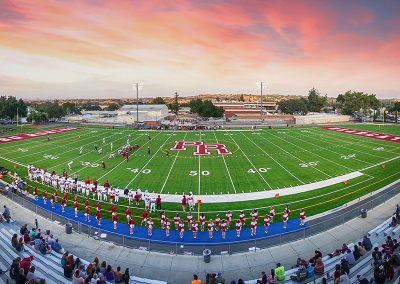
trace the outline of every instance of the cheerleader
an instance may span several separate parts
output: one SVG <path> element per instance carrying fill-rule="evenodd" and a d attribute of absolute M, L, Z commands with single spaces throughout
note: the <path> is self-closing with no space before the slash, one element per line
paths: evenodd
<path fill-rule="evenodd" d="M 286 203 L 285 210 L 284 212 L 288 215 L 289 215 L 291 211 L 290 211 L 288 203 L 287 205 Z"/>
<path fill-rule="evenodd" d="M 220 222 L 221 220 L 219 216 L 219 214 L 216 215 L 215 224 L 215 231 L 218 231 L 220 226 Z"/>
<path fill-rule="evenodd" d="M 127 208 L 126 211 L 126 217 L 128 224 L 130 219 L 131 221 L 132 217 L 131 219 L 131 213 L 132 215 L 130 208 Z"/>
<path fill-rule="evenodd" d="M 84 213 L 85 217 L 85 220 L 88 222 L 90 222 L 90 210 L 89 206 L 85 206 L 85 215 Z"/>
<path fill-rule="evenodd" d="M 47 204 L 47 194 L 48 196 L 46 189 L 43 194 L 43 200 L 44 204 Z"/>
<path fill-rule="evenodd" d="M 252 219 L 253 217 L 257 220 L 255 221 L 258 221 L 258 213 L 257 209 L 253 209 L 252 213 L 251 214 Z"/>
<path fill-rule="evenodd" d="M 180 238 L 183 238 L 184 236 L 184 224 L 183 220 L 179 220 L 179 230 Z"/>
<path fill-rule="evenodd" d="M 191 224 L 193 221 L 193 217 L 190 211 L 187 216 L 188 229 L 189 228 L 191 228 Z"/>
<path fill-rule="evenodd" d="M 271 206 L 269 215 L 270 217 L 270 223 L 273 223 L 274 216 L 276 215 L 274 207 L 272 207 Z"/>
<path fill-rule="evenodd" d="M 227 222 L 224 220 L 223 219 L 221 225 L 222 239 L 225 239 L 226 235 L 227 226 Z"/>
<path fill-rule="evenodd" d="M 268 215 L 269 214 L 266 214 L 264 220 L 265 233 L 267 234 L 268 232 L 269 227 L 270 223 L 270 219 Z"/>
<path fill-rule="evenodd" d="M 97 192 L 97 188 L 93 185 L 91 189 L 92 191 L 92 197 L 94 200 Z"/>
<path fill-rule="evenodd" d="M 166 237 L 169 237 L 170 235 L 170 222 L 168 218 L 166 218 L 164 224 L 166 232 Z"/>
<path fill-rule="evenodd" d="M 115 213 L 115 215 L 112 215 L 112 219 L 114 228 L 115 231 L 117 228 L 118 217 Z"/>
<path fill-rule="evenodd" d="M 175 217 L 174 216 L 174 221 L 175 229 L 178 230 L 179 230 L 179 225 L 181 220 L 178 213 L 177 213 Z"/>
<path fill-rule="evenodd" d="M 300 211 L 300 226 L 303 226 L 305 224 L 305 220 L 306 218 L 304 208 L 301 208 Z"/>
<path fill-rule="evenodd" d="M 165 225 L 166 219 L 165 211 L 164 210 L 161 212 L 160 219 L 162 229 L 165 229 Z"/>
<path fill-rule="evenodd" d="M 239 238 L 240 236 L 242 225 L 242 224 L 239 219 L 236 221 L 235 229 L 236 228 L 237 237 Z"/>
<path fill-rule="evenodd" d="M 205 217 L 204 213 L 201 213 L 199 219 L 201 230 L 202 231 L 204 231 L 205 221 Z"/>
<path fill-rule="evenodd" d="M 213 238 L 214 224 L 212 219 L 210 219 L 208 223 L 208 226 L 209 238 Z"/>
<path fill-rule="evenodd" d="M 75 202 L 74 203 L 74 215 L 76 219 L 78 216 L 78 207 L 79 205 L 77 201 Z"/>
<path fill-rule="evenodd" d="M 193 234 L 193 238 L 195 239 L 197 238 L 198 226 L 197 222 L 196 221 L 192 221 L 191 226 L 191 227 Z"/>
<path fill-rule="evenodd" d="M 230 225 L 232 218 L 232 214 L 230 210 L 226 213 L 226 220 L 228 229 L 230 226 Z"/>
<path fill-rule="evenodd" d="M 37 185 L 34 189 L 34 199 L 37 200 L 38 200 L 38 190 Z"/>
<path fill-rule="evenodd" d="M 245 216 L 244 211 L 240 211 L 239 219 L 243 227 L 245 224 Z"/>
<path fill-rule="evenodd" d="M 100 203 L 97 203 L 96 208 L 96 212 L 99 212 L 101 210 L 101 206 Z"/>
<path fill-rule="evenodd" d="M 287 215 L 286 210 L 283 215 L 283 228 L 286 229 L 287 228 L 288 214 Z"/>
<path fill-rule="evenodd" d="M 115 216 L 116 214 L 116 206 L 114 205 L 112 205 L 111 212 L 112 216 Z"/>
<path fill-rule="evenodd" d="M 128 222 L 129 227 L 130 235 L 133 235 L 134 231 L 135 222 L 133 218 L 130 218 Z"/>
<path fill-rule="evenodd" d="M 101 219 L 102 215 L 100 210 L 96 212 L 96 218 L 98 226 L 102 225 L 101 224 Z"/>
<path fill-rule="evenodd" d="M 194 210 L 194 197 L 192 192 L 189 192 L 189 194 L 187 198 L 188 206 L 189 204 L 189 209 L 190 211 Z"/>
<path fill-rule="evenodd" d="M 152 231 L 154 222 L 152 221 L 151 217 L 149 217 L 147 222 L 148 230 L 148 236 L 151 237 L 152 235 Z"/>
<path fill-rule="evenodd" d="M 255 217 L 252 217 L 251 224 L 251 236 L 256 236 L 257 224 L 257 219 L 256 221 Z"/>
<path fill-rule="evenodd" d="M 77 196 L 74 196 L 73 200 L 74 208 L 75 206 L 78 202 L 78 200 Z"/>
<path fill-rule="evenodd" d="M 54 208 L 55 208 L 55 196 L 53 193 L 51 196 L 51 207 Z"/>
<path fill-rule="evenodd" d="M 90 205 L 89 201 L 88 200 L 87 198 L 84 204 L 85 205 L 85 209 L 89 207 Z"/>
<path fill-rule="evenodd" d="M 61 201 L 61 210 L 63 214 L 65 211 L 64 209 L 66 204 L 66 199 L 64 196 Z"/>

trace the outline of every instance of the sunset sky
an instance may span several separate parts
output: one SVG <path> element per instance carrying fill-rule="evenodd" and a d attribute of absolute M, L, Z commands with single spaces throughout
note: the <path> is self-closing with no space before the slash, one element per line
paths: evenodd
<path fill-rule="evenodd" d="M 267 82 L 266 93 L 304 95 L 313 86 L 329 96 L 335 96 L 348 90 L 354 90 L 377 94 L 381 98 L 400 98 L 400 0 L 369 1 L 343 0 L 288 1 L 252 0 L 235 1 L 177 0 L 0 0 L 0 95 L 12 95 L 25 98 L 85 98 L 128 97 L 133 95 L 131 83 L 139 81 L 145 83 L 141 95 L 146 97 L 171 96 L 176 91 L 183 96 L 204 93 L 258 93 L 257 81 Z"/>

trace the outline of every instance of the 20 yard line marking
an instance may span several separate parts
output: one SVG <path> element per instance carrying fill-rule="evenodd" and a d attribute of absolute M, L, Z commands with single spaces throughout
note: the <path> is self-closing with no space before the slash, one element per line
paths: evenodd
<path fill-rule="evenodd" d="M 126 188 L 133 182 L 146 167 L 156 155 L 165 144 L 172 136 L 171 134 L 171 136 L 167 136 L 167 139 L 162 143 L 158 149 L 152 156 L 148 161 L 140 170 L 134 177 L 125 187 Z"/>
<path fill-rule="evenodd" d="M 172 165 L 165 180 L 163 185 L 160 191 L 160 193 L 162 193 L 169 178 L 175 163 L 180 152 L 179 150 L 178 153 L 176 155 Z M 186 132 L 184 137 L 183 139 L 184 141 L 186 137 L 188 133 L 188 132 Z"/>
<path fill-rule="evenodd" d="M 303 184 L 306 184 L 302 181 L 292 173 L 288 170 L 281 164 L 275 159 L 264 150 L 258 145 L 252 141 L 252 140 L 242 133 L 241 134 L 245 137 L 257 147 L 263 152 L 266 154 L 282 168 L 287 172 L 293 177 Z"/>
<path fill-rule="evenodd" d="M 236 190 L 235 186 L 232 179 L 231 175 L 226 163 L 224 155 L 222 155 L 223 161 L 225 165 L 229 178 L 233 188 L 234 192 L 237 193 Z M 216 140 L 219 145 L 219 143 L 217 137 L 215 133 L 215 129 L 213 132 Z"/>

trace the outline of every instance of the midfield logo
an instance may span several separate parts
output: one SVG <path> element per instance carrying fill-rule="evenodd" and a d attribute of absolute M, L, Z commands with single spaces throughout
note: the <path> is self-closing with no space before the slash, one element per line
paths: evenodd
<path fill-rule="evenodd" d="M 176 143 L 174 147 L 170 148 L 170 150 L 174 151 L 178 151 L 187 150 L 186 146 L 196 147 L 196 151 L 192 153 L 194 154 L 192 155 L 211 155 L 211 150 L 215 150 L 218 155 L 225 155 L 232 154 L 227 148 L 224 144 L 204 144 L 204 142 L 200 141 L 191 142 L 183 141 L 177 141 L 174 143 Z"/>

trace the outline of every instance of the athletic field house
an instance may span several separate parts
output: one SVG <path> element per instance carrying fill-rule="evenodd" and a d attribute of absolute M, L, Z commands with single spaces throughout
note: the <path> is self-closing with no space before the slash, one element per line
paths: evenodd
<path fill-rule="evenodd" d="M 0 137 L 0 164 L 2 168 L 2 179 L 13 186 L 33 204 L 73 222 L 89 226 L 92 230 L 123 235 L 128 238 L 165 243 L 197 245 L 237 243 L 268 238 L 307 228 L 309 220 L 377 194 L 400 177 L 400 128 L 393 125 L 361 124 L 304 126 L 261 129 L 230 129 L 183 131 L 164 131 L 136 130 L 113 127 L 96 127 L 63 125 L 55 127 L 33 128 L 28 126 L 17 129 Z M 208 232 L 212 223 L 213 236 Z"/>

